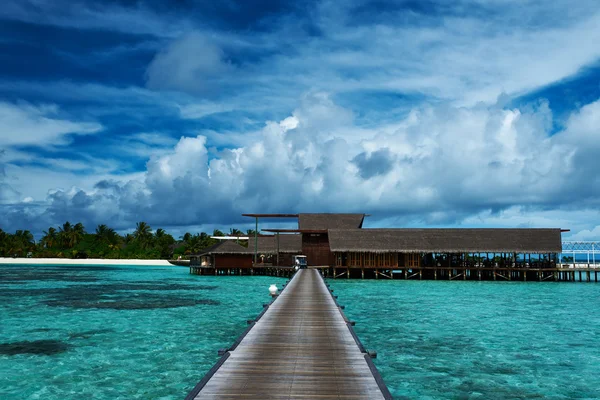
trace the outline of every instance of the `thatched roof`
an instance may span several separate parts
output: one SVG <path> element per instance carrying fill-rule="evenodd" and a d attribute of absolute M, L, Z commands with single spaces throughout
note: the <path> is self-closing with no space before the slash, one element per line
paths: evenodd
<path fill-rule="evenodd" d="M 362 226 L 365 214 L 338 214 L 317 213 L 313 214 L 299 214 L 298 220 L 299 230 L 316 230 L 339 229 L 351 229 L 362 228 Z"/>
<path fill-rule="evenodd" d="M 562 251 L 561 234 L 561 229 L 353 229 L 347 230 L 331 229 L 329 235 L 330 251 L 347 252 L 375 252 L 379 253 L 392 252 L 461 252 L 465 253 L 482 252 L 509 253 L 513 252 L 522 253 L 553 253 Z"/>
<path fill-rule="evenodd" d="M 298 254 L 302 252 L 301 235 L 299 234 L 279 234 L 279 253 L 293 253 Z M 277 251 L 277 236 L 258 236 L 258 252 L 262 254 L 275 254 Z M 254 239 L 252 236 L 249 240 L 248 250 L 254 251 Z"/>
<path fill-rule="evenodd" d="M 201 251 L 200 255 L 221 254 L 251 254 L 254 252 L 247 248 L 240 245 L 232 240 L 223 240 L 218 243 L 212 246 Z"/>

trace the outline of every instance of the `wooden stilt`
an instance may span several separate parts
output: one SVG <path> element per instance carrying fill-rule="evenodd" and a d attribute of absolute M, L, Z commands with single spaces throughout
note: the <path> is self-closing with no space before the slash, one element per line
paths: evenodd
<path fill-rule="evenodd" d="M 375 269 L 375 279 L 378 279 L 378 273 L 379 275 L 378 269 Z"/>
<path fill-rule="evenodd" d="M 361 274 L 363 280 L 364 278 L 364 268 L 361 268 Z"/>

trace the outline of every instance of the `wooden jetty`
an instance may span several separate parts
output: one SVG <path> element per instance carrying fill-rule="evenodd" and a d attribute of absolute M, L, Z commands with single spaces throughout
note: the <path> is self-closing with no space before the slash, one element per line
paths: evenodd
<path fill-rule="evenodd" d="M 297 272 L 275 300 L 268 304 L 258 318 L 235 343 L 187 396 L 186 400 L 203 399 L 392 399 L 369 355 L 353 331 L 352 323 L 347 320 L 319 272 L 314 269 L 302 269 Z"/>

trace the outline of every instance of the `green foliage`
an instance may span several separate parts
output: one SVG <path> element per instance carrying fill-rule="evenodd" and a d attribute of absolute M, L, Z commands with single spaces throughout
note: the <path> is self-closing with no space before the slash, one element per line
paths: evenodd
<path fill-rule="evenodd" d="M 25 257 L 30 256 L 48 258 L 62 257 L 71 258 L 143 259 L 167 259 L 187 256 L 191 254 L 197 254 L 218 242 L 208 234 L 204 232 L 194 234 L 187 232 L 177 240 L 162 228 L 156 229 L 155 233 L 145 221 L 137 223 L 134 232 L 121 235 L 111 228 L 104 224 L 98 225 L 93 233 L 88 233 L 81 222 L 74 225 L 67 221 L 61 227 L 49 227 L 43 234 L 38 243 L 35 242 L 33 234 L 26 230 L 17 230 L 13 235 L 0 229 L 0 257 Z M 243 231 L 236 229 L 230 229 L 229 236 L 244 236 Z M 224 236 L 223 232 L 217 229 L 213 231 L 212 236 Z M 246 241 L 240 240 L 240 245 L 247 245 Z"/>

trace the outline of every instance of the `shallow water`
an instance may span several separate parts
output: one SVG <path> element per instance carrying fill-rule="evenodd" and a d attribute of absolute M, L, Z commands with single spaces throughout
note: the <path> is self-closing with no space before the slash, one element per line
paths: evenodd
<path fill-rule="evenodd" d="M 262 304 L 270 301 L 268 289 L 270 283 L 284 284 L 283 278 L 261 277 L 217 277 L 189 275 L 187 268 L 149 266 L 97 267 L 65 266 L 0 266 L 0 399 L 75 399 L 87 394 L 96 399 L 182 399 L 216 362 L 218 349 L 230 346 L 236 337 L 246 329 L 246 320 L 254 318 L 262 309 Z"/>
<path fill-rule="evenodd" d="M 394 397 L 400 399 L 599 399 L 600 392 L 600 286 L 593 283 L 562 283 L 472 282 L 356 280 L 329 280 L 349 319 L 357 321 L 355 329 L 364 346 L 379 353 L 375 363 Z"/>

